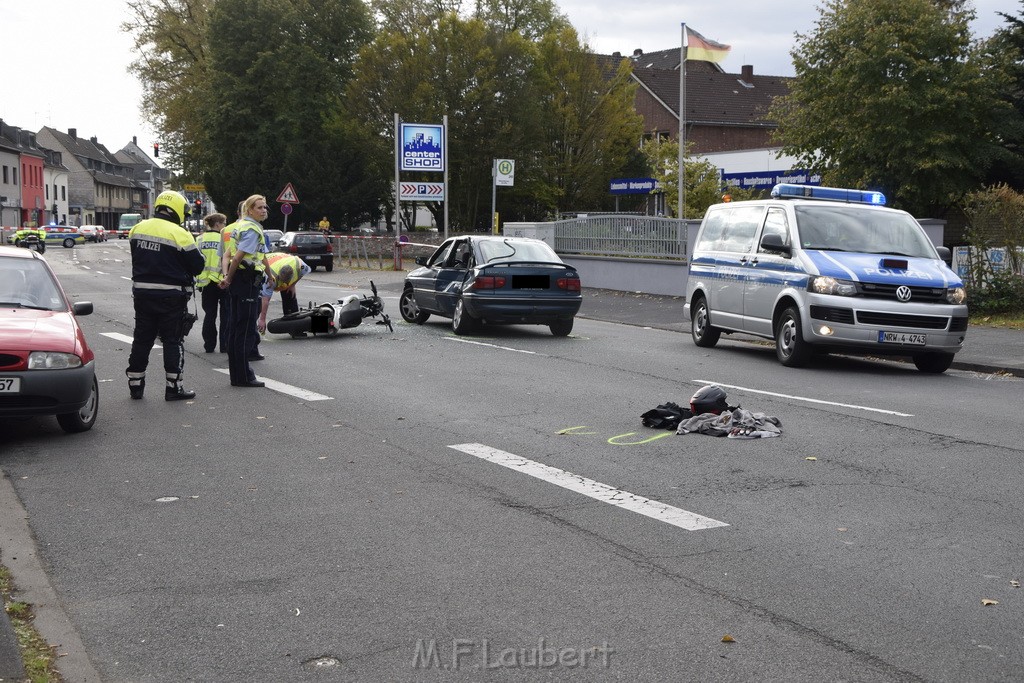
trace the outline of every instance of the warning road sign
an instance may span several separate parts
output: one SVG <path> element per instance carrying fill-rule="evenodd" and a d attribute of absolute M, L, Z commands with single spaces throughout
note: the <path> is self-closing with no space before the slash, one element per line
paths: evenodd
<path fill-rule="evenodd" d="M 284 189 L 278 197 L 276 201 L 279 203 L 295 204 L 300 203 L 294 188 L 290 182 L 286 184 Z"/>

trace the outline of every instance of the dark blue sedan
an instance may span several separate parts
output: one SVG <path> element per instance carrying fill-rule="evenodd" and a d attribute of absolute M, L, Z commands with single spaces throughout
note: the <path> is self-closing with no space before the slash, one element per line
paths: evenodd
<path fill-rule="evenodd" d="M 567 336 L 572 330 L 574 318 L 582 303 L 580 276 L 575 268 L 565 264 L 545 242 L 536 239 L 495 236 L 462 236 L 449 238 L 429 257 L 417 257 L 416 262 L 420 267 L 409 273 L 405 281 L 400 303 L 401 316 L 408 322 L 422 324 L 432 314 L 452 319 L 453 330 L 458 335 L 470 334 L 481 325 L 524 324 L 547 325 L 555 336 Z"/>

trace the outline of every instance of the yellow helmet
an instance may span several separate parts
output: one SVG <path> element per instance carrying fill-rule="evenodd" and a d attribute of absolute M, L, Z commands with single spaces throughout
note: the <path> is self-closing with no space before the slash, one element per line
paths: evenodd
<path fill-rule="evenodd" d="M 167 190 L 158 195 L 154 203 L 154 212 L 161 207 L 165 207 L 171 210 L 177 218 L 177 222 L 179 225 L 184 223 L 189 214 L 188 203 L 183 195 L 175 191 Z"/>

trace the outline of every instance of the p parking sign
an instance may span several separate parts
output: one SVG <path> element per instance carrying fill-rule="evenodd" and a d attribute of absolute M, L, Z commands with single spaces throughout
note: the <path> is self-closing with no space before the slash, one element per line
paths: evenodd
<path fill-rule="evenodd" d="M 445 171 L 444 154 L 444 125 L 401 123 L 401 146 L 400 169 L 404 171 Z"/>

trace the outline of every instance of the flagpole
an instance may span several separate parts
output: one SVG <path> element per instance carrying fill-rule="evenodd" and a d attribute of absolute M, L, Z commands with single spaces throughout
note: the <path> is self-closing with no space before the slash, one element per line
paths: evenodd
<path fill-rule="evenodd" d="M 682 220 L 685 216 L 684 212 L 685 204 L 685 173 L 684 164 L 686 140 L 685 123 L 685 84 L 687 51 L 686 40 L 686 25 L 684 21 L 681 25 L 680 71 L 679 129 L 678 134 L 678 171 L 677 190 L 678 218 Z"/>

